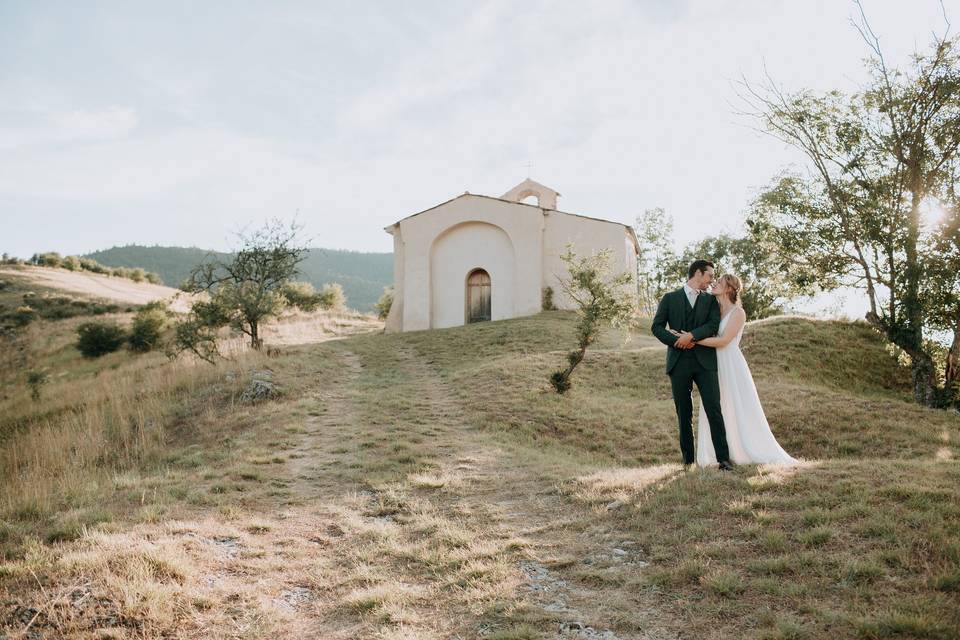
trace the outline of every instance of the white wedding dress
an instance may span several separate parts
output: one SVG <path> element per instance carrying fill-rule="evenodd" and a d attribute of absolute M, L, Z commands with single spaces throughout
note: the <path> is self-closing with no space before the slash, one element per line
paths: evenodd
<path fill-rule="evenodd" d="M 721 405 L 730 457 L 734 464 L 764 463 L 792 465 L 798 462 L 781 447 L 773 436 L 761 405 L 749 367 L 739 347 L 743 329 L 742 327 L 733 340 L 724 347 L 716 348 Z M 716 465 L 717 461 L 710 435 L 710 428 L 705 411 L 701 403 L 698 422 L 696 454 L 697 464 L 702 467 Z M 727 322 L 732 314 L 732 309 L 722 318 L 717 335 L 723 335 Z"/>

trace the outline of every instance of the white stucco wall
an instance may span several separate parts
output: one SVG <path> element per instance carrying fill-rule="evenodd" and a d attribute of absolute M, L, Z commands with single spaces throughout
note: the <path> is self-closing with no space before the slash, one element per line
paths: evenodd
<path fill-rule="evenodd" d="M 484 222 L 465 222 L 444 231 L 434 242 L 431 248 L 431 272 L 432 328 L 443 328 L 465 324 L 466 318 L 466 280 L 469 273 L 478 267 L 488 271 L 491 282 L 491 320 L 514 317 L 514 295 L 516 275 L 514 246 L 506 232 L 500 227 Z"/>
<path fill-rule="evenodd" d="M 635 253 L 634 246 L 623 225 L 559 212 L 547 211 L 545 217 L 543 265 L 543 287 L 550 286 L 554 291 L 554 305 L 561 309 L 574 309 L 574 302 L 562 291 L 558 279 L 567 277 L 568 273 L 566 263 L 560 258 L 566 252 L 566 244 L 571 241 L 574 245 L 574 252 L 581 257 L 607 249 L 612 251 L 612 268 L 618 272 L 626 270 L 635 273 Z"/>
<path fill-rule="evenodd" d="M 387 318 L 385 322 L 385 330 L 392 332 L 401 331 L 403 310 L 405 270 L 404 243 L 399 224 L 387 229 L 393 234 L 394 246 L 394 298 Z"/>

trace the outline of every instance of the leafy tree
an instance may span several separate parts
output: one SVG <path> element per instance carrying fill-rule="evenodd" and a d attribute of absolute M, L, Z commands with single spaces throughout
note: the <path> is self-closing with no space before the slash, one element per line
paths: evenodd
<path fill-rule="evenodd" d="M 83 356 L 89 358 L 96 358 L 119 349 L 126 340 L 126 332 L 119 326 L 113 323 L 103 322 L 87 322 L 78 326 L 77 330 L 78 338 L 76 346 Z"/>
<path fill-rule="evenodd" d="M 241 247 L 236 252 L 226 255 L 212 255 L 194 269 L 185 285 L 189 293 L 209 293 L 210 301 L 203 304 L 215 306 L 215 313 L 204 307 L 201 314 L 195 314 L 192 320 L 201 322 L 207 319 L 225 320 L 231 327 L 250 337 L 250 346 L 255 349 L 263 347 L 260 332 L 261 325 L 280 311 L 285 303 L 280 290 L 297 272 L 297 265 L 304 259 L 307 249 L 296 240 L 300 227 L 295 223 L 285 224 L 275 218 L 253 233 L 240 233 Z M 205 335 L 204 327 L 197 327 L 199 333 Z M 217 328 L 210 324 L 207 329 Z"/>
<path fill-rule="evenodd" d="M 678 254 L 673 249 L 673 219 L 661 208 L 647 210 L 637 218 L 636 230 L 641 242 L 641 253 L 638 260 L 639 302 L 641 313 L 651 315 L 664 294 L 686 280 L 688 266 L 695 259 L 709 259 L 715 263 L 718 273 L 731 272 L 740 277 L 744 285 L 742 301 L 749 318 L 759 319 L 780 313 L 782 303 L 793 297 L 811 293 L 809 285 L 804 288 L 783 274 L 790 266 L 785 264 L 775 243 L 748 236 L 740 238 L 725 234 L 707 237 L 686 247 Z"/>
<path fill-rule="evenodd" d="M 804 286 L 789 277 L 790 266 L 779 253 L 775 244 L 760 238 L 743 237 L 739 238 L 726 234 L 708 237 L 689 246 L 668 266 L 671 270 L 670 282 L 683 282 L 686 278 L 689 264 L 695 259 L 704 258 L 714 262 L 718 274 L 733 273 L 742 280 L 741 302 L 749 319 L 760 319 L 783 313 L 782 304 L 792 298 L 802 295 L 809 295 L 814 292 L 809 285 Z"/>
<path fill-rule="evenodd" d="M 569 277 L 560 281 L 561 288 L 577 304 L 577 347 L 568 354 L 568 366 L 550 375 L 550 383 L 557 393 L 564 394 L 571 386 L 570 377 L 585 355 L 586 349 L 595 341 L 604 325 L 621 326 L 626 325 L 636 312 L 636 298 L 627 286 L 634 281 L 634 275 L 626 272 L 611 276 L 611 252 L 607 250 L 582 258 L 576 256 L 572 245 L 567 245 L 567 249 L 562 258 L 568 269 Z"/>
<path fill-rule="evenodd" d="M 378 319 L 382 320 L 386 320 L 392 307 L 394 296 L 394 291 L 392 286 L 384 287 L 383 293 L 375 305 L 374 308 L 377 314 Z"/>
<path fill-rule="evenodd" d="M 757 199 L 748 222 L 753 238 L 774 243 L 790 265 L 789 275 L 800 286 L 816 284 L 825 289 L 849 285 L 863 290 L 871 307 L 865 319 L 910 358 L 915 400 L 930 407 L 955 402 L 957 395 L 939 372 L 949 367 L 938 366 L 928 332 L 947 325 L 943 320 L 956 310 L 947 295 L 934 306 L 924 299 L 925 290 L 945 292 L 956 273 L 940 269 L 929 257 L 950 239 L 923 231 L 923 209 L 952 201 L 960 144 L 960 62 L 956 50 L 957 41 L 935 36 L 930 52 L 915 54 L 906 70 L 891 69 L 886 64 L 877 38 L 864 17 L 858 28 L 872 51 L 867 86 L 850 96 L 834 91 L 819 95 L 809 90 L 789 94 L 769 81 L 758 89 L 747 85 L 746 98 L 765 130 L 803 152 L 808 159 L 808 174 L 783 174 Z M 950 326 L 957 343 L 957 322 Z"/>
<path fill-rule="evenodd" d="M 642 314 L 652 315 L 655 311 L 660 298 L 675 285 L 676 281 L 670 269 L 677 259 L 673 247 L 673 221 L 663 208 L 659 207 L 645 210 L 636 220 L 635 230 L 639 239 L 640 251 L 637 262 L 638 293 L 639 297 L 638 303 Z"/>

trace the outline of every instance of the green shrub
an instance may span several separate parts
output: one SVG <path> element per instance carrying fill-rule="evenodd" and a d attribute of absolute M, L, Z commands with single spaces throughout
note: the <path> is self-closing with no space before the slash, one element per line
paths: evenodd
<path fill-rule="evenodd" d="M 130 278 L 130 270 L 124 267 L 115 267 L 110 270 L 110 275 L 115 277 L 126 278 Z"/>
<path fill-rule="evenodd" d="M 153 284 L 162 285 L 163 281 L 158 274 L 151 272 L 146 272 L 145 277 L 147 281 Z"/>
<path fill-rule="evenodd" d="M 19 307 L 13 312 L 13 318 L 14 324 L 21 327 L 29 325 L 32 322 L 37 318 L 37 311 L 27 304 Z"/>
<path fill-rule="evenodd" d="M 280 290 L 280 294 L 286 301 L 290 305 L 309 312 L 316 310 L 321 303 L 321 298 L 316 292 L 312 284 L 305 282 L 290 281 L 283 284 Z"/>
<path fill-rule="evenodd" d="M 137 352 L 147 352 L 157 348 L 160 344 L 163 330 L 167 322 L 167 314 L 161 305 L 152 304 L 144 307 L 135 316 L 128 339 L 128 344 L 130 349 Z"/>
<path fill-rule="evenodd" d="M 41 371 L 32 370 L 27 373 L 27 383 L 29 388 L 30 388 L 32 400 L 36 402 L 40 400 L 41 396 L 41 389 L 48 381 L 48 377 L 46 373 Z"/>
<path fill-rule="evenodd" d="M 117 350 L 122 346 L 126 338 L 126 333 L 124 329 L 113 323 L 103 322 L 86 322 L 77 327 L 78 338 L 76 346 L 83 356 L 90 358 L 95 358 Z"/>
<path fill-rule="evenodd" d="M 110 274 L 110 269 L 102 265 L 92 258 L 81 257 L 80 260 L 81 269 L 87 271 L 100 274 Z"/>
<path fill-rule="evenodd" d="M 338 283 L 329 283 L 324 285 L 319 295 L 320 305 L 323 309 L 328 310 L 341 311 L 346 308 L 346 297 L 343 291 L 342 286 Z"/>
<path fill-rule="evenodd" d="M 552 287 L 548 286 L 542 290 L 542 310 L 547 311 L 556 309 L 554 302 L 554 291 Z"/>
<path fill-rule="evenodd" d="M 141 268 L 134 268 L 129 270 L 128 275 L 129 279 L 135 282 L 141 282 L 145 280 L 146 274 L 145 270 Z"/>
<path fill-rule="evenodd" d="M 61 265 L 64 268 L 71 271 L 80 271 L 82 267 L 80 260 L 77 256 L 68 256 L 63 259 Z"/>
<path fill-rule="evenodd" d="M 385 320 L 388 316 L 394 300 L 394 292 L 392 286 L 384 287 L 383 293 L 374 307 L 378 317 L 381 320 Z"/>
<path fill-rule="evenodd" d="M 55 252 L 44 252 L 46 253 L 35 254 L 31 257 L 30 262 L 38 266 L 55 267 L 61 267 L 63 259 L 59 253 Z"/>

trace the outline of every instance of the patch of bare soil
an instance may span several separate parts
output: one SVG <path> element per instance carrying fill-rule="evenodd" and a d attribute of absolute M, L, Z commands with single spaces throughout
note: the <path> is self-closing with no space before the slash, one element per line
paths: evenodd
<path fill-rule="evenodd" d="M 384 330 L 384 323 L 372 316 L 353 312 L 320 311 L 311 313 L 298 312 L 288 313 L 267 325 L 263 329 L 263 337 L 268 344 L 281 346 L 307 344 L 313 344 L 358 334 Z"/>
<path fill-rule="evenodd" d="M 7 267 L 0 267 L 0 274 L 4 273 L 24 278 L 40 286 L 54 288 L 91 297 L 132 304 L 145 304 L 158 300 L 166 300 L 171 309 L 178 312 L 185 312 L 189 310 L 190 296 L 174 288 L 145 282 L 135 282 L 128 279 L 84 272 L 76 272 L 57 268 L 22 266 L 17 268 Z"/>

